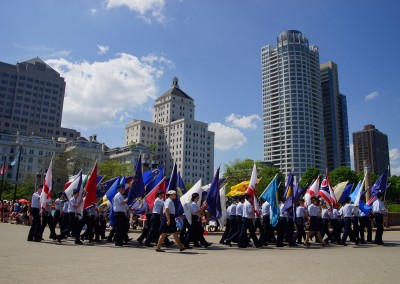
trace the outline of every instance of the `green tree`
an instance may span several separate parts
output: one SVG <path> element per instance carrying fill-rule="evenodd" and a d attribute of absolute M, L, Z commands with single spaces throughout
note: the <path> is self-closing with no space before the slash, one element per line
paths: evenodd
<path fill-rule="evenodd" d="M 389 176 L 388 182 L 389 186 L 386 192 L 385 199 L 386 202 L 389 203 L 395 203 L 399 204 L 400 202 L 400 176 L 391 176 L 390 178 Z"/>
<path fill-rule="evenodd" d="M 128 164 L 124 163 L 114 160 L 106 160 L 98 164 L 99 171 L 99 175 L 105 176 L 104 177 L 104 179 L 107 180 L 117 176 L 128 176 L 132 175 L 133 171 L 131 164 Z"/>
<path fill-rule="evenodd" d="M 157 149 L 157 145 L 155 144 L 151 144 L 150 143 L 149 148 L 152 152 L 155 152 Z"/>
<path fill-rule="evenodd" d="M 345 166 L 341 166 L 336 168 L 329 173 L 329 179 L 332 185 L 333 186 L 334 186 L 341 182 L 347 181 L 350 183 L 356 184 L 358 183 L 358 179 L 357 174 L 349 167 Z"/>
<path fill-rule="evenodd" d="M 308 168 L 305 173 L 301 176 L 300 185 L 301 188 L 303 188 L 310 184 L 319 176 L 320 176 L 319 170 L 315 167 L 311 168 Z"/>
<path fill-rule="evenodd" d="M 256 161 L 249 159 L 240 160 L 239 158 L 234 161 L 224 165 L 224 172 L 223 177 L 227 178 L 227 191 L 230 191 L 231 186 L 241 183 L 241 182 L 250 180 L 253 168 L 254 163 L 256 163 L 257 171 L 257 175 L 258 179 L 261 179 L 258 185 L 256 190 L 258 194 L 261 194 L 268 185 L 272 180 L 277 173 L 278 175 L 278 181 L 283 181 L 284 177 L 282 173 L 277 168 L 273 168 L 269 167 L 266 163 L 260 161 Z"/>

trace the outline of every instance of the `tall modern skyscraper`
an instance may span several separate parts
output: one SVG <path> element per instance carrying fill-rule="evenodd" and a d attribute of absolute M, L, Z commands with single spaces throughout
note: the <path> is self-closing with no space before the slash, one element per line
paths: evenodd
<path fill-rule="evenodd" d="M 61 127 L 62 114 L 63 108 L 65 89 L 66 84 L 64 78 L 57 72 L 39 58 L 37 57 L 30 60 L 14 65 L 2 62 L 0 64 L 0 132 L 12 134 L 19 132 L 23 134 L 29 135 L 33 134 L 48 138 L 55 137 L 64 137 L 68 139 L 74 139 L 81 134 L 75 130 Z"/>
<path fill-rule="evenodd" d="M 349 141 L 346 97 L 340 94 L 339 89 L 338 69 L 336 64 L 333 62 L 328 62 L 320 65 L 321 79 L 321 85 L 323 104 L 324 132 L 325 140 L 325 148 L 326 168 L 330 171 L 339 166 L 350 166 Z"/>
<path fill-rule="evenodd" d="M 342 146 L 344 149 L 344 151 L 341 151 L 341 158 L 342 165 L 350 167 L 351 166 L 350 157 L 350 148 L 349 135 L 348 118 L 347 103 L 347 99 L 345 95 L 341 94 L 339 95 L 340 99 L 339 116 L 341 119 L 341 124 L 340 122 L 341 129 L 339 129 L 342 135 L 341 136 L 341 140 Z"/>
<path fill-rule="evenodd" d="M 389 154 L 388 137 L 377 129 L 376 129 L 374 125 L 365 125 L 364 130 L 353 133 L 353 138 L 354 160 L 355 170 L 358 174 L 364 172 L 364 163 L 370 164 L 372 172 L 379 175 L 389 168 Z"/>
<path fill-rule="evenodd" d="M 261 51 L 262 63 L 263 133 L 264 161 L 271 162 L 286 174 L 292 170 L 298 177 L 310 167 L 316 167 L 322 172 L 325 168 L 325 157 L 321 86 L 320 76 L 319 51 L 317 46 L 309 46 L 309 41 L 301 32 L 294 30 L 288 30 L 278 35 L 276 48 L 270 45 L 263 47 Z"/>
<path fill-rule="evenodd" d="M 174 163 L 177 163 L 177 168 L 185 182 L 194 183 L 203 178 L 204 182 L 211 182 L 214 172 L 214 132 L 208 131 L 208 124 L 195 120 L 195 107 L 193 98 L 180 89 L 177 78 L 173 78 L 172 87 L 155 101 L 152 122 L 140 120 L 135 120 L 126 126 L 126 145 L 135 144 L 141 144 L 157 150 L 159 157 L 159 164 L 166 166 L 166 175 L 170 174 Z"/>

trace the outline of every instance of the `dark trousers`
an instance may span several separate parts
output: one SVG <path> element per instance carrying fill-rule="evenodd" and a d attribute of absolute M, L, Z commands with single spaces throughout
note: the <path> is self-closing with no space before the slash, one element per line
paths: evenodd
<path fill-rule="evenodd" d="M 39 210 L 38 208 L 37 208 L 31 208 L 30 213 L 33 218 L 32 221 L 31 227 L 29 231 L 28 237 L 28 241 L 33 241 L 33 240 L 37 241 L 41 241 L 40 219 Z"/>
<path fill-rule="evenodd" d="M 285 217 L 280 217 L 278 222 L 277 229 L 277 245 L 282 245 L 283 243 L 284 238 L 286 231 L 287 222 L 287 218 Z"/>
<path fill-rule="evenodd" d="M 357 244 L 359 243 L 360 235 L 360 234 L 359 217 L 352 217 L 353 233 L 354 242 Z"/>
<path fill-rule="evenodd" d="M 221 238 L 220 243 L 226 242 L 224 241 L 227 240 L 227 238 L 228 238 L 231 226 L 231 222 L 229 217 L 226 221 L 225 231 L 224 232 Z"/>
<path fill-rule="evenodd" d="M 227 241 L 232 241 L 234 236 L 237 234 L 238 228 L 237 220 L 236 215 L 232 215 L 231 217 L 230 215 L 230 230 L 228 234 Z"/>
<path fill-rule="evenodd" d="M 260 235 L 264 234 L 263 233 L 263 229 L 262 220 L 261 218 L 255 218 L 254 221 L 254 227 L 256 232 L 258 228 Z"/>
<path fill-rule="evenodd" d="M 184 244 L 185 246 L 189 246 L 190 242 L 192 242 L 196 245 L 199 245 L 199 241 L 202 245 L 207 244 L 203 234 L 204 230 L 202 226 L 201 221 L 197 215 L 192 215 L 192 224 L 189 224 L 188 232 L 186 236 Z"/>
<path fill-rule="evenodd" d="M 296 227 L 297 229 L 294 238 L 294 242 L 301 243 L 303 238 L 304 240 L 306 236 L 306 234 L 304 228 L 304 219 L 303 217 L 300 217 L 296 218 Z"/>
<path fill-rule="evenodd" d="M 43 234 L 43 233 L 46 226 L 48 225 L 50 230 L 50 238 L 51 238 L 55 239 L 56 237 L 55 228 L 53 218 L 51 214 L 52 213 L 45 211 L 42 217 L 41 232 L 41 239 Z"/>
<path fill-rule="evenodd" d="M 157 242 L 157 240 L 159 237 L 159 230 L 161 222 L 161 215 L 159 214 L 154 213 L 151 215 L 150 222 L 150 227 L 148 233 L 147 237 L 146 235 L 145 245 L 150 245 L 151 242 Z"/>
<path fill-rule="evenodd" d="M 372 227 L 371 222 L 368 216 L 362 216 L 359 218 L 360 224 L 360 238 L 362 242 L 365 242 L 364 232 L 366 228 L 367 230 L 367 240 L 368 242 L 372 242 Z"/>
<path fill-rule="evenodd" d="M 101 239 L 106 239 L 105 233 L 106 231 L 106 220 L 104 216 L 103 215 L 99 215 L 99 223 L 100 235 Z"/>
<path fill-rule="evenodd" d="M 384 243 L 383 242 L 382 238 L 384 229 L 383 222 L 383 215 L 381 214 L 375 213 L 374 216 L 375 221 L 376 225 L 375 242 L 375 243 L 380 244 Z"/>
<path fill-rule="evenodd" d="M 72 216 L 76 215 L 74 214 L 76 213 L 65 213 L 64 211 L 63 216 L 63 229 L 57 237 L 60 238 L 64 238 L 69 235 L 70 232 L 73 231 L 72 222 Z"/>
<path fill-rule="evenodd" d="M 332 234 L 333 242 L 340 242 L 341 230 L 340 224 L 338 219 L 333 219 L 331 220 L 332 228 Z"/>
<path fill-rule="evenodd" d="M 125 213 L 123 212 L 114 212 L 115 222 L 115 235 L 114 239 L 115 241 L 115 245 L 122 246 L 127 233 L 126 227 L 127 217 Z M 128 225 L 129 227 L 129 223 L 128 221 Z"/>
<path fill-rule="evenodd" d="M 321 225 L 321 238 L 323 239 L 326 234 L 327 236 L 327 238 L 332 241 L 333 239 L 331 232 L 329 230 L 329 219 L 324 219 L 323 217 Z"/>
<path fill-rule="evenodd" d="M 341 244 L 345 244 L 346 241 L 348 236 L 352 239 L 353 235 L 351 227 L 351 217 L 346 217 L 343 219 L 344 223 L 344 228 L 343 235 L 341 240 Z"/>
<path fill-rule="evenodd" d="M 81 221 L 78 216 L 78 215 L 74 213 L 70 213 L 70 224 L 72 224 L 72 229 L 73 235 L 75 239 L 75 243 L 79 242 L 80 240 L 80 233 L 82 228 Z"/>
<path fill-rule="evenodd" d="M 237 229 L 234 234 L 230 237 L 229 236 L 229 241 L 235 242 L 239 242 L 239 237 L 241 233 L 242 227 L 242 216 L 236 216 L 235 220 L 237 227 Z"/>
<path fill-rule="evenodd" d="M 248 244 L 248 240 L 247 231 L 249 231 L 249 235 L 251 239 L 252 239 L 255 246 L 258 247 L 259 245 L 259 241 L 256 235 L 254 225 L 253 220 L 249 218 L 242 218 L 242 221 L 241 232 L 239 236 L 238 246 L 241 247 L 247 247 Z"/>
<path fill-rule="evenodd" d="M 60 234 L 64 231 L 70 227 L 69 224 L 69 213 L 67 212 L 63 212 L 61 216 L 62 222 L 61 228 L 60 230 Z M 69 234 L 69 232 L 66 233 Z"/>
<path fill-rule="evenodd" d="M 61 233 L 62 229 L 63 225 L 62 226 L 63 221 L 61 217 L 61 213 L 60 210 L 56 210 L 54 214 L 54 219 L 53 217 L 54 224 L 54 228 L 56 228 L 58 223 L 60 230 Z"/>
<path fill-rule="evenodd" d="M 287 220 L 285 235 L 285 241 L 289 243 L 291 246 L 294 242 L 294 222 L 292 217 L 291 217 L 287 218 Z"/>
<path fill-rule="evenodd" d="M 261 240 L 264 245 L 267 245 L 268 242 L 271 242 L 271 235 L 273 234 L 272 229 L 272 227 L 270 223 L 270 216 L 268 215 L 264 215 L 266 216 L 262 216 L 262 223 L 263 231 Z"/>
<path fill-rule="evenodd" d="M 145 227 L 143 229 L 141 234 L 137 240 L 140 242 L 144 242 L 143 241 L 147 236 L 150 230 L 151 216 L 153 215 L 149 213 L 150 214 L 146 214 L 146 219 L 147 221 Z"/>

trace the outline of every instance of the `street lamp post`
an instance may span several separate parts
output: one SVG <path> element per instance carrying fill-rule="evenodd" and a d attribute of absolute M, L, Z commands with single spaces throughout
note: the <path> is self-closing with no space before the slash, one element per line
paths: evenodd
<path fill-rule="evenodd" d="M 20 163 L 22 152 L 22 145 L 20 145 L 19 150 L 18 160 L 17 163 L 18 163 L 17 168 L 15 184 L 14 189 L 13 202 L 14 204 L 16 200 L 16 196 L 17 186 L 19 175 Z"/>
<path fill-rule="evenodd" d="M 1 170 L 2 172 L 2 176 L 0 192 L 0 203 L 2 200 L 2 194 L 4 187 L 4 180 L 6 171 L 7 163 L 6 165 L 7 157 L 8 156 L 4 156 L 4 157 Z"/>

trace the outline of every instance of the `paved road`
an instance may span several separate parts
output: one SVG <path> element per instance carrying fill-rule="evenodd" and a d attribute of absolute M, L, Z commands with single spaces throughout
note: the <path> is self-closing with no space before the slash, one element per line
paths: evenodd
<path fill-rule="evenodd" d="M 232 248 L 217 244 L 220 236 L 216 235 L 206 237 L 215 244 L 207 249 L 194 249 L 180 253 L 176 247 L 168 249 L 166 253 L 156 253 L 153 249 L 139 247 L 137 241 L 132 241 L 127 247 L 119 248 L 107 243 L 99 245 L 87 244 L 80 246 L 74 245 L 73 240 L 65 241 L 60 245 L 50 239 L 39 243 L 25 241 L 30 227 L 0 223 L 0 283 L 89 283 L 162 283 L 181 283 L 189 281 L 193 283 L 330 283 L 399 283 L 400 275 L 400 231 L 384 232 L 385 247 L 370 245 L 341 247 L 332 245 L 326 249 L 314 244 L 308 249 L 303 247 L 295 248 L 278 248 L 270 247 L 259 249 L 254 248 L 244 249 Z M 136 239 L 138 234 L 130 232 L 130 236 Z M 48 237 L 48 230 L 43 236 Z"/>

